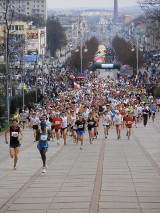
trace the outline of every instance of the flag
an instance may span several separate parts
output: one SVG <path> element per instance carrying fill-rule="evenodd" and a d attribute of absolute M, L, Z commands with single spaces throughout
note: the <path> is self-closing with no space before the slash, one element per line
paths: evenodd
<path fill-rule="evenodd" d="M 74 89 L 80 89 L 80 85 L 75 82 L 74 83 Z"/>

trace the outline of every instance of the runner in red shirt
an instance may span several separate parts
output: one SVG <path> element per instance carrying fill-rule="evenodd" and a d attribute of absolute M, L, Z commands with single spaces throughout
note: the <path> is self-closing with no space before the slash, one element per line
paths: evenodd
<path fill-rule="evenodd" d="M 129 140 L 131 133 L 132 125 L 134 121 L 133 119 L 133 115 L 130 113 L 132 112 L 128 112 L 128 116 L 125 117 L 126 126 L 127 130 L 127 134 L 126 134 L 128 137 Z"/>
<path fill-rule="evenodd" d="M 53 117 L 52 124 L 54 125 L 57 142 L 57 145 L 59 145 L 60 135 L 60 131 L 62 127 L 62 119 L 63 118 L 59 117 L 59 115 L 57 111 L 54 118 Z"/>

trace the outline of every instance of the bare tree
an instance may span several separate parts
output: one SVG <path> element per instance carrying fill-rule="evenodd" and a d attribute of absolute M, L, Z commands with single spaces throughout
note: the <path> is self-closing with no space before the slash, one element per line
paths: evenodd
<path fill-rule="evenodd" d="M 116 35 L 113 40 L 112 43 L 113 47 L 115 51 L 115 53 L 118 59 L 121 63 L 125 65 L 129 65 L 133 67 L 135 71 L 137 65 L 136 52 L 136 51 L 131 52 L 132 47 L 136 48 L 135 49 L 139 47 L 136 46 L 136 41 L 133 41 L 133 43 L 130 43 L 130 41 L 126 41 L 125 39 L 120 37 Z M 143 53 L 139 51 L 139 48 L 138 51 L 139 58 L 138 56 L 139 63 L 139 67 L 141 67 L 145 64 L 144 63 Z M 135 72 L 134 74 L 136 74 Z"/>
<path fill-rule="evenodd" d="M 50 51 L 52 56 L 54 56 L 56 52 L 56 50 L 60 49 L 66 45 L 67 44 L 66 37 L 64 30 L 62 26 L 59 21 L 54 19 L 55 18 L 49 18 L 47 21 L 47 44 L 48 48 Z"/>
<path fill-rule="evenodd" d="M 99 43 L 97 39 L 95 38 L 97 37 L 93 37 L 85 43 L 82 48 L 83 54 L 82 52 L 83 58 L 83 69 L 89 68 L 88 67 L 91 61 L 92 62 L 93 62 L 95 54 L 98 48 Z M 80 71 L 81 67 L 80 56 L 81 58 L 80 53 L 80 48 L 78 52 L 77 52 L 74 50 L 72 50 L 71 55 L 72 56 L 68 58 L 67 61 L 68 66 L 75 71 Z M 85 47 L 86 48 L 86 46 L 88 51 L 86 52 L 84 52 Z"/>
<path fill-rule="evenodd" d="M 4 33 L 5 37 L 4 35 L 5 40 L 4 42 L 6 46 L 6 50 L 8 54 L 9 50 L 9 39 L 10 31 L 14 16 L 14 11 L 12 5 L 13 7 L 13 1 L 11 0 L 0 0 L 0 9 L 2 16 L 1 18 L 5 25 L 4 29 Z"/>
<path fill-rule="evenodd" d="M 159 30 L 160 26 L 160 0 L 139 0 L 137 1 L 142 9 L 145 13 L 146 16 L 147 30 L 148 35 L 153 35 L 155 39 L 160 39 L 160 34 Z"/>

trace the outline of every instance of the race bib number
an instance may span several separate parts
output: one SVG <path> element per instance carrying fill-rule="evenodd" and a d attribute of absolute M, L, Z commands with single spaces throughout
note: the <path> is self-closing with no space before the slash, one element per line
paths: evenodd
<path fill-rule="evenodd" d="M 47 140 L 47 135 L 41 135 L 40 138 L 40 140 L 45 141 Z"/>
<path fill-rule="evenodd" d="M 128 121 L 128 124 L 132 124 L 132 122 L 130 121 Z"/>
<path fill-rule="evenodd" d="M 61 124 L 60 123 L 60 121 L 55 121 L 55 125 Z"/>
<path fill-rule="evenodd" d="M 95 123 L 93 122 L 88 123 L 91 125 L 92 125 Z"/>
<path fill-rule="evenodd" d="M 14 137 L 18 137 L 18 132 L 12 132 L 11 136 Z"/>
<path fill-rule="evenodd" d="M 80 125 L 77 127 L 82 128 L 83 128 L 83 125 Z"/>

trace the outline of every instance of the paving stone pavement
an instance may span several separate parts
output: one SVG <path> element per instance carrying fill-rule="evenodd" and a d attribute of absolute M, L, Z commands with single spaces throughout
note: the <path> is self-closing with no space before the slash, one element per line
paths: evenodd
<path fill-rule="evenodd" d="M 33 132 L 27 128 L 24 130 L 25 137 L 22 144 L 19 156 L 18 168 L 15 172 L 12 168 L 13 166 L 13 159 L 10 159 L 8 152 L 8 147 L 4 142 L 4 135 L 0 136 L 1 145 L 0 152 L 0 213 L 93 213 L 160 213 L 160 113 L 157 113 L 155 123 L 149 121 L 146 128 L 140 123 L 137 128 L 133 127 L 132 136 L 128 141 L 125 130 L 122 130 L 121 140 L 117 140 L 114 127 L 110 128 L 108 139 L 104 139 L 103 128 L 100 124 L 98 139 L 92 144 L 89 143 L 88 134 L 85 134 L 85 138 L 83 150 L 80 150 L 80 145 L 74 144 L 71 137 L 68 137 L 68 142 L 65 147 L 61 138 L 60 147 L 54 142 L 50 142 L 49 149 L 47 155 L 47 163 L 49 168 L 45 174 L 41 173 L 42 168 L 42 164 L 39 153 L 33 140 Z"/>

